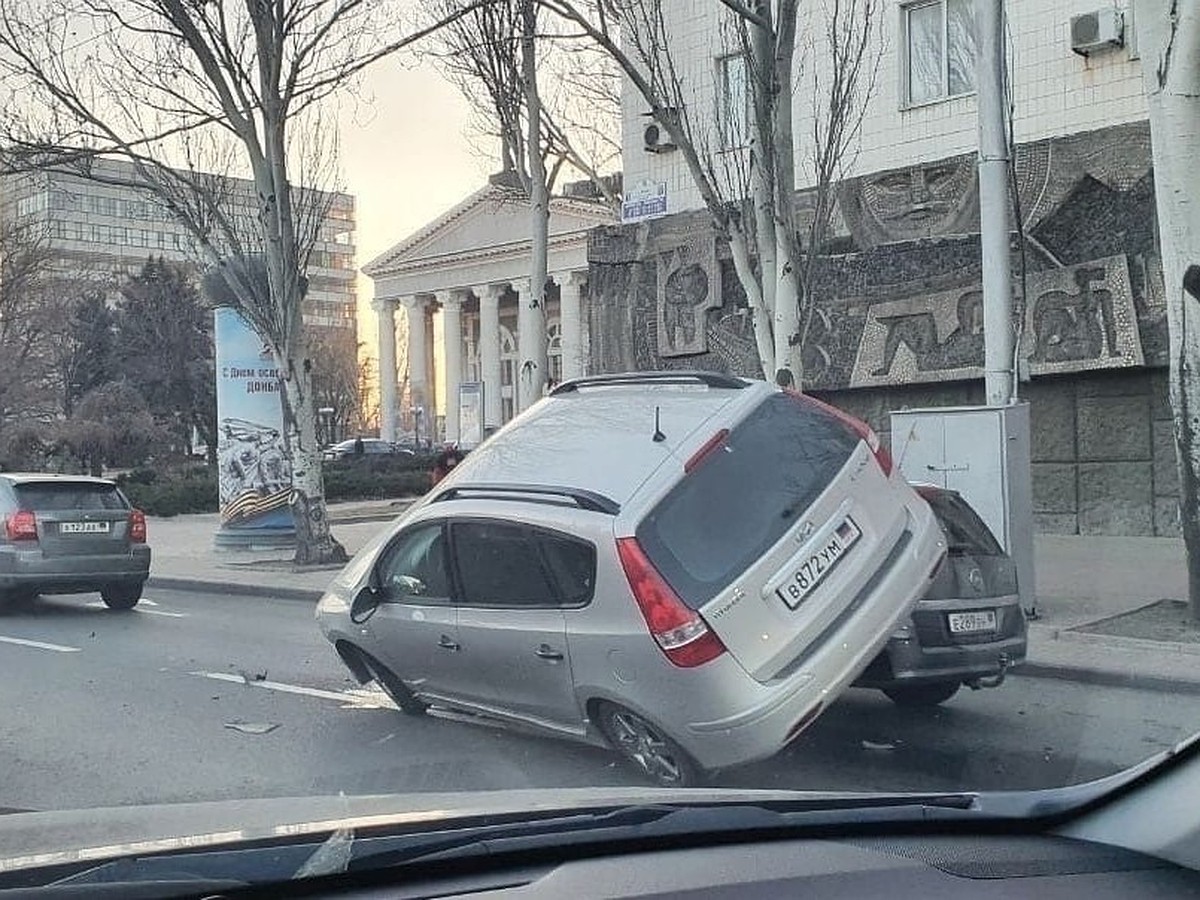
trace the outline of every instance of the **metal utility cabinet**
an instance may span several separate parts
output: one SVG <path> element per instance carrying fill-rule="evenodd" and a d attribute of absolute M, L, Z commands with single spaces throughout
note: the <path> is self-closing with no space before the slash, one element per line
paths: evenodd
<path fill-rule="evenodd" d="M 902 410 L 891 413 L 892 456 L 906 479 L 912 483 L 929 483 L 959 492 L 978 513 L 1017 565 L 1022 608 L 1033 611 L 1036 603 L 1034 566 L 1029 404 L 1024 402 L 1002 407 L 956 407 Z"/>

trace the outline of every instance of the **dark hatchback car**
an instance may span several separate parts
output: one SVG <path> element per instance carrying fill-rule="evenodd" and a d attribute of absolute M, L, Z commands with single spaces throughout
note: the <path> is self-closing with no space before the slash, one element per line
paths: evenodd
<path fill-rule="evenodd" d="M 919 494 L 928 502 L 948 540 L 948 554 L 924 597 L 918 602 L 909 619 L 893 635 L 882 652 L 855 682 L 855 686 L 878 688 L 900 706 L 935 706 L 953 696 L 963 684 L 975 688 L 999 686 L 1008 670 L 1026 659 L 1027 628 L 1017 589 L 1016 567 L 983 521 L 958 492 L 930 485 L 913 485 Z"/>
<path fill-rule="evenodd" d="M 133 508 L 114 482 L 103 479 L 69 475 L 0 473 L 0 608 L 10 601 L 31 598 L 40 593 L 74 593 L 99 592 L 107 607 L 127 610 L 137 604 L 149 572 L 151 552 L 147 544 L 146 521 L 142 511 Z"/>

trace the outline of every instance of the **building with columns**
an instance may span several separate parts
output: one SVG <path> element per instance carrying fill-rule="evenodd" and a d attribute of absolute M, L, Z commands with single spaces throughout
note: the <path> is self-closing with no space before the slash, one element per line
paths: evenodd
<path fill-rule="evenodd" d="M 587 313 L 588 232 L 595 226 L 614 222 L 612 211 L 592 198 L 571 196 L 551 199 L 546 300 L 543 309 L 521 308 L 530 295 L 529 282 L 531 220 L 527 203 L 517 192 L 494 181 L 362 268 L 374 283 L 373 307 L 378 315 L 381 437 L 393 441 L 402 427 L 418 431 L 419 436 L 457 442 L 461 436 L 458 396 L 463 383 L 482 384 L 484 429 L 497 428 L 538 398 L 521 385 L 555 382 L 584 374 L 588 350 Z M 407 318 L 407 371 L 397 366 L 397 313 L 402 307 Z M 531 327 L 541 327 L 543 340 L 529 339 Z M 529 361 L 530 377 L 521 379 L 522 359 Z M 434 347 L 434 333 L 441 330 L 441 347 Z M 438 428 L 438 415 L 444 416 L 444 427 Z"/>

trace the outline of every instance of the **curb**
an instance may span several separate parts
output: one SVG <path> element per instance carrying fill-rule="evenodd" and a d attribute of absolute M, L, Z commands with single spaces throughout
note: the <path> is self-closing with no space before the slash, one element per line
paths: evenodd
<path fill-rule="evenodd" d="M 289 600 L 316 603 L 322 595 L 323 591 L 305 588 L 248 584 L 224 581 L 210 581 L 205 579 L 152 575 L 146 582 L 147 587 L 153 589 L 191 591 L 203 592 L 229 596 L 239 596 Z"/>
<path fill-rule="evenodd" d="M 1200 695 L 1200 681 L 1177 679 L 1163 676 L 1071 665 L 1033 662 L 1027 660 L 1010 671 L 1009 677 L 1022 677 L 1060 680 L 1101 686 L 1195 695 Z"/>

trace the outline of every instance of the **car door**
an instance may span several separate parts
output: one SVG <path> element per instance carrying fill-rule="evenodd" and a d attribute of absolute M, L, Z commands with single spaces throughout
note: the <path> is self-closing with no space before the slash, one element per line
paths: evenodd
<path fill-rule="evenodd" d="M 459 599 L 458 626 L 462 650 L 461 688 L 464 696 L 480 705 L 545 725 L 578 730 L 583 717 L 575 696 L 567 638 L 565 611 L 590 601 L 595 565 L 594 547 L 570 553 L 572 539 L 509 522 L 482 519 L 452 522 L 451 531 Z M 574 590 L 555 570 L 588 569 L 585 578 L 577 575 Z"/>
<path fill-rule="evenodd" d="M 418 523 L 400 533 L 381 554 L 374 574 L 382 599 L 373 615 L 364 623 L 363 648 L 378 658 L 416 693 L 426 697 L 442 697 L 450 694 L 458 661 L 457 613 L 452 598 L 446 525 L 440 521 Z"/>

